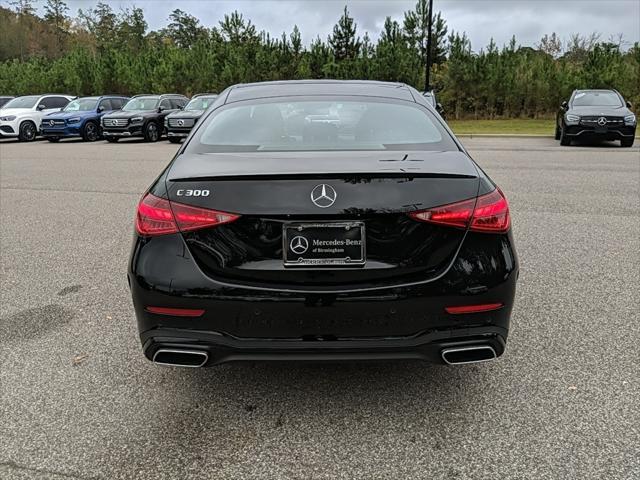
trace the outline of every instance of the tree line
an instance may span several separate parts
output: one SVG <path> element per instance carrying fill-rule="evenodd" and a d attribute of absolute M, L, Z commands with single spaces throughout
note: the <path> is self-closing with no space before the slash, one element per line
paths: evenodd
<path fill-rule="evenodd" d="M 345 8 L 327 39 L 316 38 L 305 46 L 298 26 L 278 37 L 257 29 L 251 21 L 236 11 L 228 14 L 214 27 L 205 26 L 195 17 L 179 9 L 171 13 L 164 28 L 150 32 L 142 9 L 135 7 L 114 11 L 108 3 L 100 2 L 93 8 L 79 11 L 72 17 L 64 0 L 45 0 L 42 15 L 37 14 L 35 0 L 17 0 L 0 9 L 0 94 L 19 95 L 42 92 L 61 92 L 79 95 L 110 93 L 126 94 L 176 92 L 189 95 L 202 92 L 218 92 L 232 84 L 268 80 L 313 78 L 368 79 L 403 82 L 424 90 L 426 53 L 430 47 L 434 59 L 431 74 L 432 86 L 450 116 L 454 118 L 483 118 L 542 117 L 552 115 L 575 88 L 616 88 L 635 105 L 640 102 L 640 46 L 638 42 L 629 47 L 620 38 L 603 41 L 595 33 L 589 36 L 573 35 L 564 43 L 556 34 L 545 35 L 535 47 L 520 46 L 514 36 L 509 44 L 500 47 L 493 42 L 475 52 L 466 34 L 450 30 L 440 12 L 434 14 L 433 42 L 427 40 L 428 0 L 421 0 L 400 19 L 386 18 L 381 34 L 376 40 L 359 31 L 355 20 Z"/>

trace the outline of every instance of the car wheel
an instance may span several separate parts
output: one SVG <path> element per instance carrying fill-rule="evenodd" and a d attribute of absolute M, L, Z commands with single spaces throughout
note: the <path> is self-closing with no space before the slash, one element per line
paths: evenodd
<path fill-rule="evenodd" d="M 168 137 L 169 141 L 172 143 L 176 143 L 176 144 L 181 142 L 181 138 L 179 137 Z"/>
<path fill-rule="evenodd" d="M 95 122 L 91 121 L 87 121 L 84 126 L 82 132 L 82 137 L 84 141 L 92 142 L 98 140 L 100 135 L 99 128 Z"/>
<path fill-rule="evenodd" d="M 147 124 L 144 130 L 144 137 L 147 142 L 157 142 L 160 137 L 160 132 L 156 123 L 152 121 Z"/>
<path fill-rule="evenodd" d="M 634 143 L 634 137 L 630 137 L 632 138 L 625 138 L 621 139 L 621 147 L 626 147 L 624 148 L 632 147 Z"/>
<path fill-rule="evenodd" d="M 19 133 L 18 137 L 19 141 L 24 142 L 29 142 L 35 140 L 37 134 L 37 130 L 36 126 L 33 122 L 29 121 L 24 121 L 26 122 L 21 123 L 19 129 Z"/>
<path fill-rule="evenodd" d="M 565 134 L 565 130 L 564 125 L 561 129 L 560 134 L 560 145 L 565 146 L 567 146 L 571 145 L 571 139 Z"/>
<path fill-rule="evenodd" d="M 117 137 L 106 137 L 106 140 L 110 143 L 117 143 L 119 140 L 119 138 Z"/>
<path fill-rule="evenodd" d="M 60 137 L 47 137 L 47 139 L 49 142 L 56 143 L 60 141 Z"/>
<path fill-rule="evenodd" d="M 560 127 L 556 124 L 555 131 L 555 140 L 560 140 L 561 135 L 560 131 Z"/>

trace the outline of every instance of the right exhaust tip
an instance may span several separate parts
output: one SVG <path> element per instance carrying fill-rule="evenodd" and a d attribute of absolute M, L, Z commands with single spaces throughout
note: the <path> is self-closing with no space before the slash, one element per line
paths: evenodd
<path fill-rule="evenodd" d="M 443 349 L 441 353 L 442 358 L 445 363 L 451 365 L 469 364 L 485 362 L 493 360 L 497 358 L 496 350 L 490 345 L 477 345 L 475 346 L 457 347 L 447 348 Z"/>
<path fill-rule="evenodd" d="M 156 364 L 180 367 L 195 368 L 203 367 L 207 362 L 209 357 L 207 351 L 197 350 L 171 349 L 158 349 L 154 354 L 152 360 Z"/>

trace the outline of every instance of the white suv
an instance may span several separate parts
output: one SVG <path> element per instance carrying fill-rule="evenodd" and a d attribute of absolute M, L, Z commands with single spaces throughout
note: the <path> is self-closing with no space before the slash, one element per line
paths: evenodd
<path fill-rule="evenodd" d="M 23 96 L 12 99 L 0 109 L 0 138 L 11 137 L 18 137 L 19 141 L 31 141 L 35 139 L 38 134 L 38 129 L 43 116 L 59 110 L 67 105 L 74 97 L 66 95 L 52 94 L 45 95 L 35 95 Z"/>

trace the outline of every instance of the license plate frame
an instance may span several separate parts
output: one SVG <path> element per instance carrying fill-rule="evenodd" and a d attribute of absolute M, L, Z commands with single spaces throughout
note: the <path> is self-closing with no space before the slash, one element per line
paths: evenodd
<path fill-rule="evenodd" d="M 288 222 L 283 224 L 283 263 L 286 268 L 310 268 L 363 267 L 366 262 L 366 247 L 365 224 L 361 221 L 339 221 L 335 222 Z M 328 236 L 329 242 L 335 241 L 335 244 L 317 245 L 313 240 L 326 241 Z M 316 250 L 323 248 L 337 250 L 336 252 L 320 252 Z M 359 241 L 359 244 L 348 245 L 347 241 Z M 299 237 L 304 238 L 307 248 L 302 240 L 297 240 L 294 246 L 294 241 Z M 295 246 L 299 252 L 292 250 Z M 326 255 L 333 253 L 337 254 L 334 256 Z M 353 255 L 354 251 L 360 254 Z M 345 244 L 340 244 L 341 240 Z"/>

